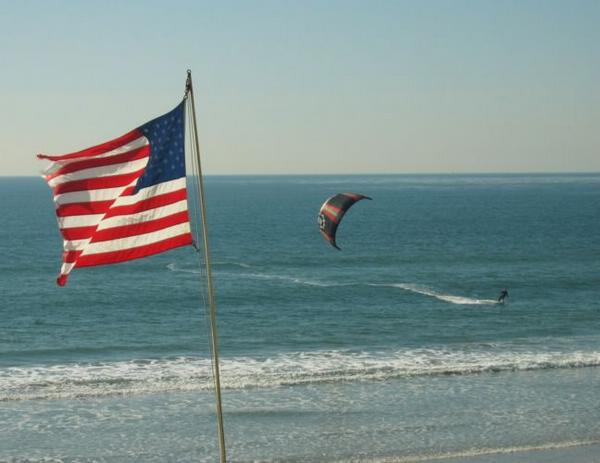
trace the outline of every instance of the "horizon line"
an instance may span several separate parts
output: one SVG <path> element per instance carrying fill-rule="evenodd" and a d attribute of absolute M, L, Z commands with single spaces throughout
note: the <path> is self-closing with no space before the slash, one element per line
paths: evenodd
<path fill-rule="evenodd" d="M 478 175 L 482 176 L 503 175 L 600 175 L 600 171 L 496 171 L 454 171 L 450 172 L 438 171 L 433 172 L 384 172 L 352 173 L 236 173 L 226 174 L 222 173 L 208 174 L 203 174 L 204 177 L 279 177 L 306 176 L 400 176 L 404 175 L 409 176 L 417 176 L 436 175 L 455 176 Z M 0 178 L 43 178 L 42 174 L 35 175 L 29 174 L 18 174 L 8 175 L 0 174 Z"/>

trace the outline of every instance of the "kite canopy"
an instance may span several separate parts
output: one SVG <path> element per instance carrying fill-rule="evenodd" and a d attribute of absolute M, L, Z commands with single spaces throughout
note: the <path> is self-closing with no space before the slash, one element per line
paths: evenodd
<path fill-rule="evenodd" d="M 320 231 L 323 237 L 333 246 L 339 250 L 339 248 L 336 243 L 336 232 L 340 222 L 347 210 L 355 203 L 363 199 L 371 199 L 371 198 L 360 194 L 347 192 L 349 193 L 339 193 L 327 199 L 321 207 L 319 212 L 318 219 Z"/>

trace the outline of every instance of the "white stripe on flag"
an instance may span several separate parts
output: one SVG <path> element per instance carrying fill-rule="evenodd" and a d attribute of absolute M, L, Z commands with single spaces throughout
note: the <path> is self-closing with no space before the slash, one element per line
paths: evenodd
<path fill-rule="evenodd" d="M 88 244 L 90 240 L 88 237 L 87 239 L 77 240 L 64 240 L 63 243 L 63 249 L 66 251 L 72 251 L 84 249 L 87 244 Z"/>
<path fill-rule="evenodd" d="M 71 192 L 59 194 L 54 196 L 54 200 L 58 206 L 66 204 L 113 200 L 119 196 L 125 189 L 135 185 L 139 179 L 135 179 L 131 183 L 124 187 L 120 187 L 108 188 L 93 190 Z"/>
<path fill-rule="evenodd" d="M 136 160 L 115 164 L 85 169 L 80 170 L 58 176 L 47 182 L 52 187 L 69 182 L 74 181 L 110 176 L 121 175 L 135 172 L 141 170 L 147 165 L 149 157 L 147 156 Z"/>
<path fill-rule="evenodd" d="M 107 152 L 99 155 L 74 158 L 53 161 L 44 171 L 44 175 L 51 175 L 58 170 L 71 163 L 76 162 L 80 162 L 87 159 L 96 159 L 119 155 L 140 148 L 149 144 L 148 139 L 144 136 L 142 136 L 126 144 Z"/>
<path fill-rule="evenodd" d="M 68 274 L 72 269 L 75 265 L 75 263 L 63 263 L 61 266 L 61 271 L 60 269 L 61 274 Z"/>
<path fill-rule="evenodd" d="M 127 225 L 132 225 L 158 219 L 169 216 L 173 214 L 187 210 L 187 200 L 184 199 L 175 203 L 132 214 L 111 217 L 103 220 L 102 219 L 96 231 Z"/>
<path fill-rule="evenodd" d="M 156 243 L 164 240 L 170 238 L 188 233 L 190 233 L 190 227 L 188 222 L 185 222 L 157 231 L 139 235 L 107 241 L 94 243 L 89 244 L 84 250 L 81 255 L 87 255 L 124 250 Z"/>
<path fill-rule="evenodd" d="M 128 205 L 131 205 L 148 198 L 159 195 L 168 193 L 186 188 L 186 178 L 184 177 L 178 179 L 164 182 L 148 187 L 139 190 L 136 194 L 127 196 L 119 196 L 112 207 Z"/>
<path fill-rule="evenodd" d="M 95 226 L 100 222 L 102 218 L 106 214 L 91 214 L 87 215 L 70 216 L 62 217 L 58 217 L 59 228 L 62 229 Z"/>

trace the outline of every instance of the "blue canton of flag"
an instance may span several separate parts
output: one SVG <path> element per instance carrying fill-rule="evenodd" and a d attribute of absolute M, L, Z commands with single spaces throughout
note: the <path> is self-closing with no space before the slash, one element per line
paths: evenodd
<path fill-rule="evenodd" d="M 178 106 L 168 113 L 142 125 L 139 129 L 150 142 L 151 152 L 149 160 L 143 175 L 139 179 L 136 186 L 136 192 L 143 188 L 159 183 L 180 178 L 186 176 L 185 167 L 184 118 L 185 114 L 184 101 Z"/>

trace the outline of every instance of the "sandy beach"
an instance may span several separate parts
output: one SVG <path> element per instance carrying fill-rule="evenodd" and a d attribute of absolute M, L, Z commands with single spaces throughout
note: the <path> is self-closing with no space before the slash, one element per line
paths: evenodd
<path fill-rule="evenodd" d="M 566 443 L 562 445 L 554 445 L 550 447 L 538 446 L 540 447 L 528 447 L 505 449 L 476 450 L 473 455 L 469 456 L 467 451 L 464 455 L 447 456 L 430 459 L 401 460 L 407 463 L 411 461 L 425 463 L 545 463 L 596 463 L 600 462 L 600 442 L 591 442 L 587 443 Z"/>

